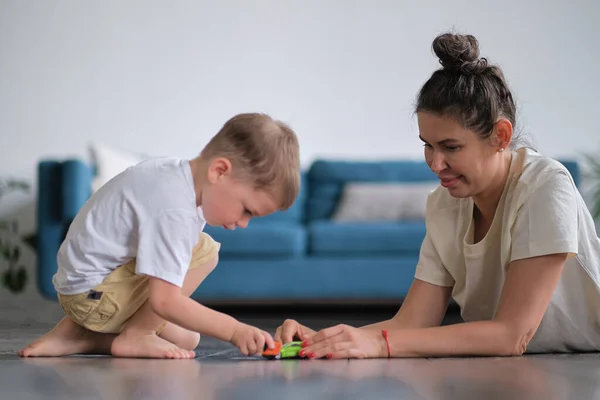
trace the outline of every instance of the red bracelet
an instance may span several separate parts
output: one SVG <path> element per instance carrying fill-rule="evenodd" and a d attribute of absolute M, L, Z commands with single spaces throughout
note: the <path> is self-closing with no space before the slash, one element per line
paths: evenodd
<path fill-rule="evenodd" d="M 384 329 L 383 331 L 382 329 L 382 334 L 386 342 L 388 357 L 389 358 L 391 358 L 391 348 L 389 342 L 388 335 L 388 331 Z"/>

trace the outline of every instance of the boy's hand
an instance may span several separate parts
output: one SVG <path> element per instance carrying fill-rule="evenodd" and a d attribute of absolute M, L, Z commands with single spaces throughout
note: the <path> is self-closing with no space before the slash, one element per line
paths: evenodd
<path fill-rule="evenodd" d="M 277 328 L 275 335 L 275 340 L 282 342 L 284 344 L 293 341 L 305 341 L 308 337 L 317 333 L 313 330 L 303 325 L 294 320 L 288 319 L 287 318 L 281 326 Z"/>
<path fill-rule="evenodd" d="M 263 352 L 266 344 L 268 348 L 272 349 L 274 346 L 274 341 L 270 334 L 257 328 L 243 323 L 239 323 L 233 334 L 230 342 L 234 345 L 239 348 L 243 355 L 261 355 Z"/>

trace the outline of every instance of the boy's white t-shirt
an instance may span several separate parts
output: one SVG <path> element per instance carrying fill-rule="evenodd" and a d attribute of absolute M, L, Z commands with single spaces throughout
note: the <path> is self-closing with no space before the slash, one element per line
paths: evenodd
<path fill-rule="evenodd" d="M 181 287 L 190 263 L 193 250 L 205 225 L 202 209 L 196 206 L 196 196 L 191 169 L 188 160 L 169 158 L 159 158 L 146 161 L 129 168 L 108 182 L 92 195 L 80 210 L 70 226 L 64 241 L 61 245 L 57 256 L 58 270 L 52 280 L 57 292 L 67 295 L 83 293 L 92 289 L 103 281 L 105 277 L 118 267 L 136 258 L 136 273 L 156 277 Z"/>
<path fill-rule="evenodd" d="M 440 286 L 453 287 L 453 298 L 460 307 L 464 322 L 494 319 L 509 266 L 512 261 L 526 258 L 559 253 L 569 253 L 561 276 L 538 330 L 528 345 L 527 352 L 595 351 L 600 349 L 600 241 L 595 230 L 593 219 L 567 169 L 557 161 L 542 156 L 531 150 L 520 149 L 513 154 L 509 175 L 492 224 L 486 236 L 478 243 L 473 244 L 473 200 L 469 198 L 460 199 L 452 197 L 446 189 L 440 186 L 430 194 L 427 204 L 426 222 L 427 230 L 415 276 L 418 279 Z"/>

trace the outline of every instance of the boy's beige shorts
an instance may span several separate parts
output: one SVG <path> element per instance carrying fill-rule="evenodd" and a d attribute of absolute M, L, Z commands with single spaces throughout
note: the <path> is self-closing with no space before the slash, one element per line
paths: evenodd
<path fill-rule="evenodd" d="M 117 268 L 100 284 L 91 291 L 74 295 L 66 295 L 58 294 L 59 301 L 65 313 L 79 325 L 96 332 L 119 334 L 128 321 L 148 299 L 148 285 L 149 277 L 145 275 L 136 275 L 135 270 L 136 264 L 134 260 Z M 189 268 L 191 270 L 213 260 L 218 253 L 221 245 L 202 231 L 199 241 L 193 249 L 192 259 Z M 157 334 L 163 330 L 167 322 L 163 321 L 157 329 Z"/>

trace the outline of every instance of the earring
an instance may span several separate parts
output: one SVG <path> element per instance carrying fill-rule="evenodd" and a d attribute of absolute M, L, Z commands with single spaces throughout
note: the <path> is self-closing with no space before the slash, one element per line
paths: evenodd
<path fill-rule="evenodd" d="M 500 153 L 504 152 L 506 150 L 503 148 L 501 148 L 497 151 Z"/>

